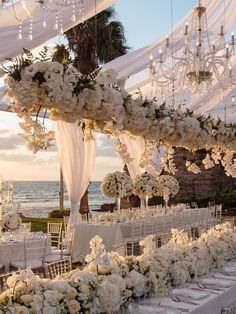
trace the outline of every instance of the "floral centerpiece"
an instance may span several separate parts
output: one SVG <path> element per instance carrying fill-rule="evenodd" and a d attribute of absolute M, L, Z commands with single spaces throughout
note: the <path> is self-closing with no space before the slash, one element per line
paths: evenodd
<path fill-rule="evenodd" d="M 179 189 L 179 184 L 177 180 L 172 176 L 167 175 L 163 175 L 159 177 L 158 177 L 156 181 L 155 190 L 155 195 L 160 196 L 162 196 L 164 199 L 166 208 L 169 200 L 169 195 L 174 196 L 178 193 Z"/>
<path fill-rule="evenodd" d="M 152 175 L 146 172 L 142 174 L 137 176 L 136 177 L 134 183 L 134 194 L 138 195 L 140 198 L 142 203 L 143 198 L 146 202 L 146 207 L 148 207 L 148 198 L 153 196 L 155 193 L 156 179 L 157 178 Z"/>
<path fill-rule="evenodd" d="M 117 209 L 120 209 L 120 198 L 131 195 L 133 191 L 133 183 L 131 178 L 126 173 L 117 171 L 113 173 L 109 173 L 103 180 L 100 189 L 101 191 L 105 196 L 112 197 L 116 198 L 117 202 Z"/>
<path fill-rule="evenodd" d="M 2 225 L 2 229 L 5 233 L 5 231 L 14 231 L 19 229 L 21 225 L 22 221 L 18 214 L 15 212 L 10 212 L 6 214 L 3 217 L 1 227 Z"/>
<path fill-rule="evenodd" d="M 22 313 L 26 314 L 47 313 L 69 313 L 73 314 L 80 313 L 105 313 L 110 314 L 120 310 L 122 306 L 128 306 L 130 302 L 135 302 L 138 297 L 160 295 L 164 296 L 168 294 L 168 287 L 174 287 L 185 284 L 197 279 L 201 276 L 208 274 L 212 269 L 225 266 L 226 262 L 236 257 L 236 229 L 225 223 L 209 230 L 193 241 L 182 232 L 172 228 L 172 238 L 169 243 L 157 249 L 155 247 L 155 242 L 153 236 L 149 236 L 139 243 L 143 248 L 143 254 L 138 256 L 121 256 L 115 252 L 106 253 L 102 239 L 97 236 L 90 241 L 91 252 L 86 258 L 87 264 L 83 270 L 78 268 L 68 273 L 58 276 L 54 280 L 38 278 L 29 268 L 8 278 L 7 282 L 9 289 L 1 293 L 0 308 L 0 313 Z"/>

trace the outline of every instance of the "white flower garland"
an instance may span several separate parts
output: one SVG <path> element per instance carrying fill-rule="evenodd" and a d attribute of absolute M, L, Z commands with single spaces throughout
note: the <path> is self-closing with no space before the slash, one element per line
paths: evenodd
<path fill-rule="evenodd" d="M 185 165 L 186 165 L 188 171 L 195 173 L 193 174 L 197 174 L 201 173 L 201 172 L 200 168 L 196 165 L 196 163 L 190 161 L 186 161 Z"/>
<path fill-rule="evenodd" d="M 63 67 L 59 62 L 41 61 L 22 68 L 20 74 L 20 78 L 15 79 L 10 74 L 5 81 L 8 88 L 8 95 L 14 98 L 13 110 L 21 117 L 28 119 L 29 115 L 36 113 L 42 108 L 50 110 L 50 119 L 55 120 L 63 120 L 69 122 L 75 122 L 82 119 L 90 120 L 90 128 L 95 130 L 117 135 L 121 131 L 126 131 L 136 136 L 143 136 L 148 140 L 168 146 L 178 146 L 193 150 L 204 148 L 219 147 L 226 148 L 232 151 L 236 151 L 235 125 L 225 123 L 219 119 L 214 119 L 209 116 L 195 115 L 189 110 L 184 111 L 163 105 L 159 106 L 155 101 L 139 98 L 134 98 L 124 90 L 125 79 L 118 79 L 117 73 L 113 70 L 100 71 L 94 79 L 85 78 L 72 66 Z"/>
<path fill-rule="evenodd" d="M 133 157 L 132 159 L 128 151 L 127 146 L 126 144 L 123 144 L 119 141 L 121 140 L 117 140 L 115 144 L 116 151 L 119 156 L 124 164 L 125 164 L 129 163 L 133 161 Z"/>
<path fill-rule="evenodd" d="M 7 283 L 10 288 L 1 294 L 0 303 L 0 310 L 4 313 L 60 313 L 111 313 L 119 310 L 122 305 L 127 305 L 136 298 L 151 295 L 167 295 L 169 285 L 173 287 L 187 283 L 209 273 L 213 267 L 223 267 L 226 262 L 236 257 L 236 230 L 226 223 L 209 230 L 196 240 L 191 241 L 184 232 L 173 229 L 171 241 L 166 245 L 156 250 L 153 237 L 149 236 L 140 242 L 144 252 L 141 256 L 120 256 L 115 252 L 111 252 L 104 258 L 105 249 L 101 239 L 97 236 L 90 241 L 91 253 L 87 265 L 84 270 L 75 269 L 71 272 L 58 276 L 55 280 L 43 279 L 37 276 L 29 269 L 23 271 L 8 278 Z"/>
<path fill-rule="evenodd" d="M 121 198 L 132 194 L 133 188 L 133 184 L 132 180 L 128 175 L 123 172 L 121 172 L 117 171 L 113 173 L 109 173 L 103 180 L 100 189 L 102 193 L 106 196 L 111 197 L 121 197 Z"/>

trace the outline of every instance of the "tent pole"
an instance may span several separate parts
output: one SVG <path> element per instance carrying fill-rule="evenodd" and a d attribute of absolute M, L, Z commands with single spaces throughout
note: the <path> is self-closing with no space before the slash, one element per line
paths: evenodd
<path fill-rule="evenodd" d="M 63 174 L 61 168 L 60 170 L 60 189 L 59 194 L 60 198 L 59 203 L 59 209 L 62 210 L 64 209 L 64 189 L 63 178 Z"/>

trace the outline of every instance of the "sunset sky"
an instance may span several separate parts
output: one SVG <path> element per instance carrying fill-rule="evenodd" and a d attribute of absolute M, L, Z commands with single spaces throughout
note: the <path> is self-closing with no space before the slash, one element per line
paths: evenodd
<path fill-rule="evenodd" d="M 55 146 L 51 151 L 46 151 L 40 152 L 34 155 L 25 147 L 25 142 L 21 137 L 17 135 L 20 131 L 18 126 L 19 120 L 15 114 L 0 112 L 0 176 L 7 180 L 32 180 L 36 181 L 43 180 L 59 180 L 59 165 Z M 117 18 L 122 22 L 125 27 L 128 45 L 134 49 L 142 47 L 151 43 L 164 33 L 170 29 L 170 0 L 165 1 L 159 0 L 118 0 L 116 6 Z M 109 172 L 122 169 L 121 162 L 116 155 L 113 143 L 115 139 L 108 139 L 106 136 L 97 134 L 97 156 L 92 180 L 100 180 Z M 184 16 L 193 6 L 195 1 L 191 0 L 173 0 L 174 14 L 174 23 Z"/>

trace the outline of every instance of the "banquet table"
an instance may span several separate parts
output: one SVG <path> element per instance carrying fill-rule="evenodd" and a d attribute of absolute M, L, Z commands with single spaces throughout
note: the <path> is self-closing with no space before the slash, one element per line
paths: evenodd
<path fill-rule="evenodd" d="M 111 251 L 114 245 L 120 244 L 125 242 L 125 239 L 130 238 L 132 234 L 131 222 L 113 223 L 86 222 L 85 222 L 75 226 L 75 232 L 74 239 L 72 247 L 72 260 L 75 262 L 80 261 L 88 254 L 90 250 L 89 246 L 89 242 L 93 237 L 97 235 L 101 237 L 107 251 Z M 169 224 L 168 231 L 166 228 L 166 232 L 169 232 L 171 228 L 175 228 L 175 218 L 179 215 L 178 214 L 165 215 L 161 216 L 153 217 L 153 219 L 157 219 L 159 223 L 164 222 L 166 217 L 172 217 L 173 225 Z M 194 226 L 198 223 L 194 215 L 189 221 L 189 224 Z M 204 211 L 206 219 L 209 219 L 208 215 L 209 209 L 200 209 Z M 191 211 L 196 213 L 197 208 Z M 186 211 L 186 215 L 190 212 Z M 199 225 L 203 222 L 199 221 Z"/>
<path fill-rule="evenodd" d="M 24 240 L 10 240 L 8 241 L 0 244 L 0 262 L 4 265 L 5 269 L 5 271 L 9 271 L 11 261 L 22 260 L 24 259 Z M 46 247 L 46 254 L 49 254 L 51 250 L 51 240 L 49 236 Z"/>
<path fill-rule="evenodd" d="M 191 300 L 199 305 L 194 305 L 181 302 L 175 302 L 169 297 L 158 298 L 158 297 L 145 300 L 143 304 L 137 304 L 136 307 L 134 306 L 131 312 L 140 314 L 159 313 L 158 310 L 161 309 L 168 311 L 175 314 L 174 309 L 176 309 L 176 313 L 204 314 L 222 314 L 222 308 L 230 305 L 236 301 L 236 277 L 230 277 L 231 279 L 227 278 L 228 281 L 232 280 L 234 283 L 232 286 L 221 291 L 203 289 L 203 290 L 199 289 L 197 285 L 195 284 L 190 284 L 188 288 L 184 288 L 187 290 L 191 290 L 191 294 L 195 292 L 198 293 L 208 293 L 207 297 L 203 299 L 198 299 L 192 298 Z M 224 281 L 226 279 L 221 279 Z M 194 290 L 198 288 L 199 290 Z M 220 278 L 219 281 L 220 284 Z"/>

